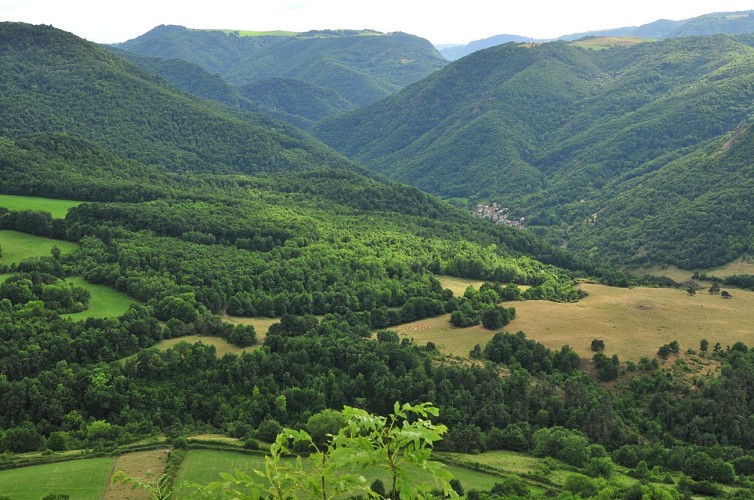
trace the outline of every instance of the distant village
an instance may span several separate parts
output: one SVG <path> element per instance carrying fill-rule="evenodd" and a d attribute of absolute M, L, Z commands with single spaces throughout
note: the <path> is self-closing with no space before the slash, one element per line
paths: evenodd
<path fill-rule="evenodd" d="M 476 217 L 489 219 L 496 223 L 508 226 L 521 228 L 524 226 L 525 218 L 511 218 L 510 208 L 506 207 L 502 207 L 497 203 L 493 203 L 489 205 L 478 204 L 475 208 L 473 213 Z"/>

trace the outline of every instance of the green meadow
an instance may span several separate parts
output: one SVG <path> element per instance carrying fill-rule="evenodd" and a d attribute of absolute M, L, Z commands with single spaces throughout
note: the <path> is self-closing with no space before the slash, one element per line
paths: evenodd
<path fill-rule="evenodd" d="M 97 458 L 69 461 L 0 471 L 0 495 L 15 500 L 37 500 L 49 494 L 68 494 L 71 499 L 82 500 L 101 500 L 108 484 L 115 458 Z"/>
<path fill-rule="evenodd" d="M 94 284 L 89 283 L 82 278 L 74 277 L 70 277 L 65 280 L 86 289 L 91 293 L 88 309 L 84 311 L 65 315 L 65 316 L 75 320 L 82 320 L 89 317 L 110 318 L 115 318 L 121 316 L 129 309 L 130 305 L 138 303 L 129 296 L 106 285 Z"/>
<path fill-rule="evenodd" d="M 17 211 L 32 210 L 36 211 L 49 212 L 53 218 L 65 218 L 69 209 L 82 203 L 81 201 L 54 199 L 38 197 L 9 195 L 4 194 L 0 194 L 0 207 L 5 208 L 11 211 Z"/>
<path fill-rule="evenodd" d="M 184 484 L 179 490 L 178 498 L 187 498 L 192 490 L 187 485 L 192 483 L 204 485 L 221 479 L 219 473 L 224 472 L 231 472 L 237 469 L 255 476 L 253 470 L 264 470 L 264 457 L 260 455 L 254 455 L 228 451 L 206 450 L 191 450 L 186 457 L 177 476 L 176 484 Z M 496 482 L 502 482 L 502 477 L 496 474 L 492 474 L 457 465 L 446 465 L 448 469 L 454 477 L 460 480 L 466 489 L 490 490 Z M 388 477 L 384 470 L 376 467 L 370 467 L 363 473 L 369 484 L 377 477 L 387 484 Z"/>
<path fill-rule="evenodd" d="M 8 265 L 19 262 L 27 258 L 33 257 L 50 256 L 51 249 L 56 246 L 60 249 L 62 254 L 70 253 L 79 247 L 76 243 L 48 238 L 10 230 L 0 230 L 0 246 L 2 250 L 2 254 L 0 257 L 0 263 Z"/>

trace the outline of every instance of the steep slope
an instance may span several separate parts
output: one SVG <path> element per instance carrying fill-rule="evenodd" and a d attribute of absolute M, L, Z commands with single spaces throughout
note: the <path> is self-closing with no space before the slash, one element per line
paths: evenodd
<path fill-rule="evenodd" d="M 172 170 L 239 171 L 248 172 L 303 169 L 322 165 L 347 166 L 344 159 L 296 130 L 258 115 L 231 111 L 227 108 L 182 93 L 161 79 L 143 71 L 107 50 L 54 28 L 3 22 L 0 26 L 0 43 L 5 47 L 0 56 L 0 63 L 6 70 L 3 76 L 3 90 L 0 96 L 0 135 L 14 137 L 24 133 L 65 131 L 89 139 L 118 153 Z"/>
<path fill-rule="evenodd" d="M 334 90 L 323 86 L 294 79 L 276 77 L 251 83 L 238 87 L 238 92 L 245 98 L 250 110 L 254 110 L 268 115 L 303 129 L 308 129 L 321 120 L 353 110 L 355 106 Z"/>
<path fill-rule="evenodd" d="M 211 72 L 218 73 L 234 85 L 243 85 L 275 77 L 281 77 L 300 80 L 336 91 L 341 97 L 358 107 L 374 102 L 424 77 L 442 67 L 447 63 L 429 42 L 415 36 L 402 33 L 385 34 L 373 31 L 331 30 L 284 35 L 188 29 L 177 26 L 161 26 L 137 38 L 123 43 L 119 47 L 146 56 L 182 59 L 200 65 Z"/>
<path fill-rule="evenodd" d="M 754 111 L 754 54 L 749 37 L 696 37 L 588 51 L 576 45 L 553 43 L 536 46 L 510 44 L 481 51 L 460 60 L 422 82 L 364 110 L 328 122 L 315 129 L 318 136 L 347 155 L 393 177 L 446 197 L 497 200 L 514 209 L 517 215 L 526 216 L 530 225 L 557 229 L 534 229 L 559 241 L 564 231 L 583 223 L 613 201 L 600 193 L 610 184 L 613 195 L 621 190 L 620 179 L 637 178 L 747 123 Z M 712 262 L 703 258 L 694 263 L 675 251 L 664 256 L 665 261 L 687 266 Z M 614 259 L 632 258 L 645 251 L 625 248 L 612 251 Z M 726 251 L 714 260 L 716 264 L 733 254 Z M 699 237 L 690 231 L 681 231 L 687 240 Z M 597 257 L 605 245 L 597 245 L 591 254 Z M 593 238 L 607 245 L 609 236 Z M 590 226 L 592 234 L 607 226 Z M 710 195 L 714 192 L 717 184 L 709 183 Z"/>
<path fill-rule="evenodd" d="M 244 100 L 237 89 L 217 74 L 213 74 L 196 64 L 180 59 L 167 59 L 143 56 L 124 50 L 108 47 L 118 55 L 127 59 L 142 69 L 158 75 L 185 92 L 207 99 L 216 101 L 233 108 L 246 108 L 250 105 L 244 106 Z"/>
<path fill-rule="evenodd" d="M 754 216 L 754 167 L 751 160 L 754 156 L 754 135 L 750 124 L 728 136 L 712 141 L 671 162 L 656 161 L 643 172 L 634 172 L 605 187 L 591 206 L 597 208 L 586 224 L 576 224 L 569 237 L 570 248 L 586 255 L 605 256 L 613 262 L 629 260 L 630 264 L 641 265 L 660 263 L 674 264 L 687 268 L 707 268 L 734 260 L 741 255 L 754 253 L 754 230 L 750 222 Z"/>
<path fill-rule="evenodd" d="M 478 52 L 455 63 L 398 94 L 365 109 L 325 123 L 315 129 L 316 135 L 342 152 L 392 177 L 444 196 L 490 196 L 505 193 L 509 196 L 530 194 L 543 187 L 544 175 L 530 160 L 531 153 L 541 149 L 550 134 L 566 123 L 592 91 L 603 72 L 595 64 L 589 52 L 562 44 L 550 44 L 533 47 L 509 44 Z"/>

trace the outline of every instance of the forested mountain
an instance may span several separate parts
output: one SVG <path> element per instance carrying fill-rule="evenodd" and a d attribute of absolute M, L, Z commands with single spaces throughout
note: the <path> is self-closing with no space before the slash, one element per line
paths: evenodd
<path fill-rule="evenodd" d="M 297 80 L 326 89 L 354 108 L 370 104 L 443 67 L 447 63 L 427 40 L 403 33 L 385 34 L 373 31 L 331 30 L 281 34 L 189 29 L 178 26 L 160 26 L 137 38 L 117 45 L 117 47 L 146 56 L 185 60 L 196 64 L 238 86 L 262 82 L 274 78 Z M 299 107 L 294 115 L 306 116 L 310 113 L 305 102 L 298 101 Z M 260 98 L 263 102 L 271 95 L 268 89 Z M 285 99 L 286 94 L 275 99 Z"/>
<path fill-rule="evenodd" d="M 129 60 L 142 69 L 158 75 L 185 92 L 207 99 L 217 101 L 229 107 L 246 109 L 252 107 L 251 103 L 246 103 L 237 89 L 217 74 L 213 74 L 196 64 L 180 59 L 168 59 L 143 56 L 124 50 L 108 47 L 120 56 Z"/>
<path fill-rule="evenodd" d="M 3 76 L 3 91 L 0 97 L 0 135 L 12 137 L 31 132 L 65 132 L 91 140 L 116 153 L 167 169 L 236 172 L 292 170 L 324 165 L 347 166 L 348 162 L 316 141 L 292 128 L 258 115 L 238 111 L 184 94 L 163 80 L 138 68 L 126 60 L 103 48 L 51 27 L 4 23 L 0 27 L 0 40 L 5 47 L 0 56 L 0 63 L 6 70 Z"/>
<path fill-rule="evenodd" d="M 716 237 L 718 225 L 698 222 L 678 224 L 671 250 L 665 242 L 667 232 L 659 229 L 674 221 L 693 221 L 686 203 L 675 204 L 675 215 L 657 215 L 661 222 L 649 228 L 627 206 L 653 207 L 646 196 L 651 182 L 664 171 L 674 186 L 697 186 L 697 191 L 682 191 L 689 204 L 708 200 L 704 208 L 715 214 L 730 210 L 726 200 L 735 192 L 746 193 L 742 184 L 717 183 L 718 172 L 734 170 L 733 149 L 723 148 L 713 164 L 703 152 L 721 144 L 748 125 L 754 105 L 752 36 L 683 37 L 644 44 L 632 39 L 615 46 L 615 39 L 499 46 L 471 54 L 399 93 L 365 109 L 331 120 L 316 128 L 316 135 L 343 153 L 393 177 L 442 196 L 500 202 L 528 220 L 527 224 L 557 241 L 570 231 L 579 250 L 590 248 L 593 258 L 674 263 L 685 267 L 718 264 L 747 250 L 753 239 L 749 229 L 738 235 L 734 246 L 711 253 L 706 249 Z M 636 222 L 630 241 L 616 237 L 617 226 L 599 220 L 601 213 L 611 213 L 619 228 Z M 693 175 L 677 159 L 688 155 L 704 162 Z M 640 198 L 619 205 L 628 190 Z M 750 204 L 740 204 L 735 210 L 754 211 Z"/>

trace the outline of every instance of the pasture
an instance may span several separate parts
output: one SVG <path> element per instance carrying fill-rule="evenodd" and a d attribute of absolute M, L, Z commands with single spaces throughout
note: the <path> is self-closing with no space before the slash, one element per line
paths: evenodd
<path fill-rule="evenodd" d="M 94 458 L 54 463 L 0 471 L 0 496 L 5 496 L 17 500 L 38 500 L 47 494 L 68 494 L 72 499 L 81 500 L 98 500 L 102 499 L 115 463 L 115 458 Z"/>
<path fill-rule="evenodd" d="M 253 469 L 264 470 L 264 457 L 260 455 L 252 455 L 228 451 L 204 450 L 192 450 L 187 454 L 178 474 L 176 484 L 184 484 L 178 491 L 177 498 L 187 498 L 192 490 L 185 485 L 192 483 L 205 485 L 211 482 L 220 480 L 219 472 L 231 472 L 237 469 L 253 475 Z M 479 471 L 458 465 L 447 465 L 448 471 L 461 481 L 466 489 L 490 489 L 496 482 L 500 482 L 501 478 L 497 475 Z M 387 475 L 384 470 L 376 467 L 368 467 L 364 474 L 370 484 L 375 478 L 381 478 L 387 485 Z"/>
<path fill-rule="evenodd" d="M 666 288 L 619 288 L 583 282 L 580 287 L 590 295 L 576 303 L 558 303 L 546 301 L 528 301 L 504 303 L 505 307 L 514 306 L 517 312 L 516 319 L 504 328 L 509 332 L 524 331 L 526 335 L 552 349 L 568 344 L 582 357 L 591 358 L 593 354 L 590 348 L 592 338 L 602 338 L 606 344 L 605 353 L 617 353 L 622 360 L 638 360 L 641 356 L 654 357 L 659 346 L 677 339 L 683 352 L 689 348 L 698 349 L 700 339 L 705 338 L 713 345 L 719 341 L 723 347 L 741 340 L 748 345 L 754 345 L 754 292 L 742 290 L 731 290 L 733 298 L 729 300 L 701 291 L 695 296 L 690 296 L 684 291 Z M 465 356 L 477 343 L 483 347 L 495 332 L 481 327 L 457 328 L 449 323 L 449 314 L 399 325 L 391 329 L 421 345 L 429 341 L 448 354 Z"/>
<path fill-rule="evenodd" d="M 21 211 L 28 210 L 48 212 L 55 218 L 61 219 L 66 217 L 69 209 L 82 203 L 81 201 L 56 199 L 37 197 L 0 194 L 0 207 L 5 208 L 11 211 Z"/>
<path fill-rule="evenodd" d="M 19 262 L 27 258 L 34 257 L 51 256 L 51 250 L 55 245 L 60 249 L 62 254 L 66 254 L 74 251 L 79 247 L 76 243 L 48 238 L 10 230 L 0 230 L 0 246 L 2 249 L 2 254 L 0 257 L 0 263 L 8 265 Z"/>
<path fill-rule="evenodd" d="M 119 317 L 125 313 L 129 308 L 131 304 L 137 303 L 133 298 L 106 285 L 94 284 L 89 283 L 82 278 L 74 277 L 70 277 L 65 280 L 77 286 L 83 287 L 89 291 L 91 295 L 88 309 L 81 312 L 62 315 L 75 320 L 82 320 L 89 317 L 108 318 L 114 318 Z"/>
<path fill-rule="evenodd" d="M 204 485 L 221 479 L 219 475 L 222 472 L 232 473 L 236 469 L 252 474 L 253 469 L 264 470 L 264 455 L 247 454 L 229 451 L 205 450 L 192 450 L 187 453 L 176 478 L 177 492 L 177 498 L 188 498 L 193 490 L 185 485 L 193 483 Z"/>
<path fill-rule="evenodd" d="M 750 274 L 754 274 L 754 259 L 750 256 L 743 256 L 735 260 L 720 266 L 708 269 L 690 270 L 686 270 L 673 266 L 657 266 L 638 268 L 634 272 L 638 274 L 649 274 L 659 276 L 666 276 L 678 282 L 682 282 L 691 279 L 695 271 L 720 278 L 724 278 L 733 275 Z"/>

